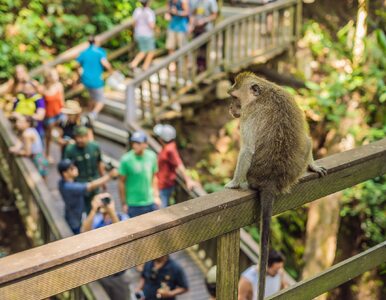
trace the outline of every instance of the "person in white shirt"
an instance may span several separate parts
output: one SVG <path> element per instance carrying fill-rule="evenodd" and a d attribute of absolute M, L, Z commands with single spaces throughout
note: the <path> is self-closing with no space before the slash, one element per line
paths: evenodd
<path fill-rule="evenodd" d="M 282 289 L 287 287 L 288 285 L 284 278 L 283 270 L 284 262 L 284 258 L 282 254 L 276 251 L 271 250 L 269 254 L 267 270 L 265 294 L 264 297 L 267 297 L 274 294 Z M 253 300 L 257 299 L 258 273 L 258 265 L 253 265 L 242 273 L 239 281 L 238 290 L 238 300 Z"/>
<path fill-rule="evenodd" d="M 142 68 L 147 71 L 154 57 L 155 49 L 155 40 L 154 36 L 155 22 L 155 14 L 153 10 L 149 7 L 149 0 L 141 0 L 142 7 L 139 7 L 134 10 L 133 17 L 134 23 L 135 39 L 138 45 L 139 52 L 134 59 L 129 65 L 132 70 L 138 67 L 138 66 L 145 58 Z"/>

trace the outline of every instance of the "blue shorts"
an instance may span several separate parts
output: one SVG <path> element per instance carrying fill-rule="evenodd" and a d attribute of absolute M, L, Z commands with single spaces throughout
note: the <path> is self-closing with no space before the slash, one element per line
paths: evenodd
<path fill-rule="evenodd" d="M 129 206 L 129 209 L 128 214 L 130 218 L 131 218 L 147 213 L 151 212 L 155 210 L 156 210 L 156 208 L 155 204 L 150 204 L 152 205 L 142 206 Z"/>
<path fill-rule="evenodd" d="M 58 122 L 62 117 L 63 116 L 61 113 L 57 115 L 52 117 L 46 117 L 44 120 L 44 126 L 47 127 L 53 124 Z"/>
<path fill-rule="evenodd" d="M 154 37 L 141 36 L 137 36 L 135 39 L 138 45 L 140 52 L 149 52 L 155 50 L 155 41 Z"/>

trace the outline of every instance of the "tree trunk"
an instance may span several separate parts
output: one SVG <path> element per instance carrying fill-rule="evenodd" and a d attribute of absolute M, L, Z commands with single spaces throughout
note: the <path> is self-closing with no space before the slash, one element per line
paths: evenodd
<path fill-rule="evenodd" d="M 358 0 L 357 22 L 356 27 L 354 43 L 353 48 L 353 66 L 355 67 L 359 65 L 362 59 L 364 52 L 364 39 L 366 35 L 367 31 L 367 27 L 368 5 L 368 0 Z"/>
<path fill-rule="evenodd" d="M 301 277 L 306 278 L 319 273 L 333 264 L 335 257 L 338 231 L 340 220 L 340 201 L 342 193 L 339 192 L 321 199 L 310 204 L 308 214 L 306 233 L 306 241 L 304 258 L 305 266 Z M 341 120 L 340 125 L 337 131 L 330 131 L 326 139 L 327 154 L 331 154 L 349 150 L 355 147 L 355 139 L 353 135 L 349 133 L 349 129 L 364 123 L 364 112 L 359 108 L 360 96 L 358 93 L 353 93 L 351 100 L 348 96 L 343 99 L 347 104 L 347 116 Z M 327 293 L 317 298 L 319 300 L 327 299 Z"/>

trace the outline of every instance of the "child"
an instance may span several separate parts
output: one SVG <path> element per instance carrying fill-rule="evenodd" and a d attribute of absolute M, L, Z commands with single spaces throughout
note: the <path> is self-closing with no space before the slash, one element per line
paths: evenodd
<path fill-rule="evenodd" d="M 47 175 L 48 169 L 48 163 L 43 153 L 43 146 L 42 141 L 38 132 L 33 125 L 33 120 L 31 116 L 19 115 L 16 122 L 16 127 L 20 134 L 22 142 L 19 141 L 17 144 L 9 148 L 10 152 L 16 155 L 22 156 L 31 157 L 33 162 L 37 168 L 41 176 L 45 179 Z"/>

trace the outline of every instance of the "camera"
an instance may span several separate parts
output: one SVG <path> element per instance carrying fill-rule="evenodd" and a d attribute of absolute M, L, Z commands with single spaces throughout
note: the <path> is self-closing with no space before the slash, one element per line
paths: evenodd
<path fill-rule="evenodd" d="M 101 200 L 104 206 L 105 204 L 105 206 L 109 204 L 110 204 L 111 200 L 111 198 L 109 197 L 105 197 L 101 199 Z"/>

